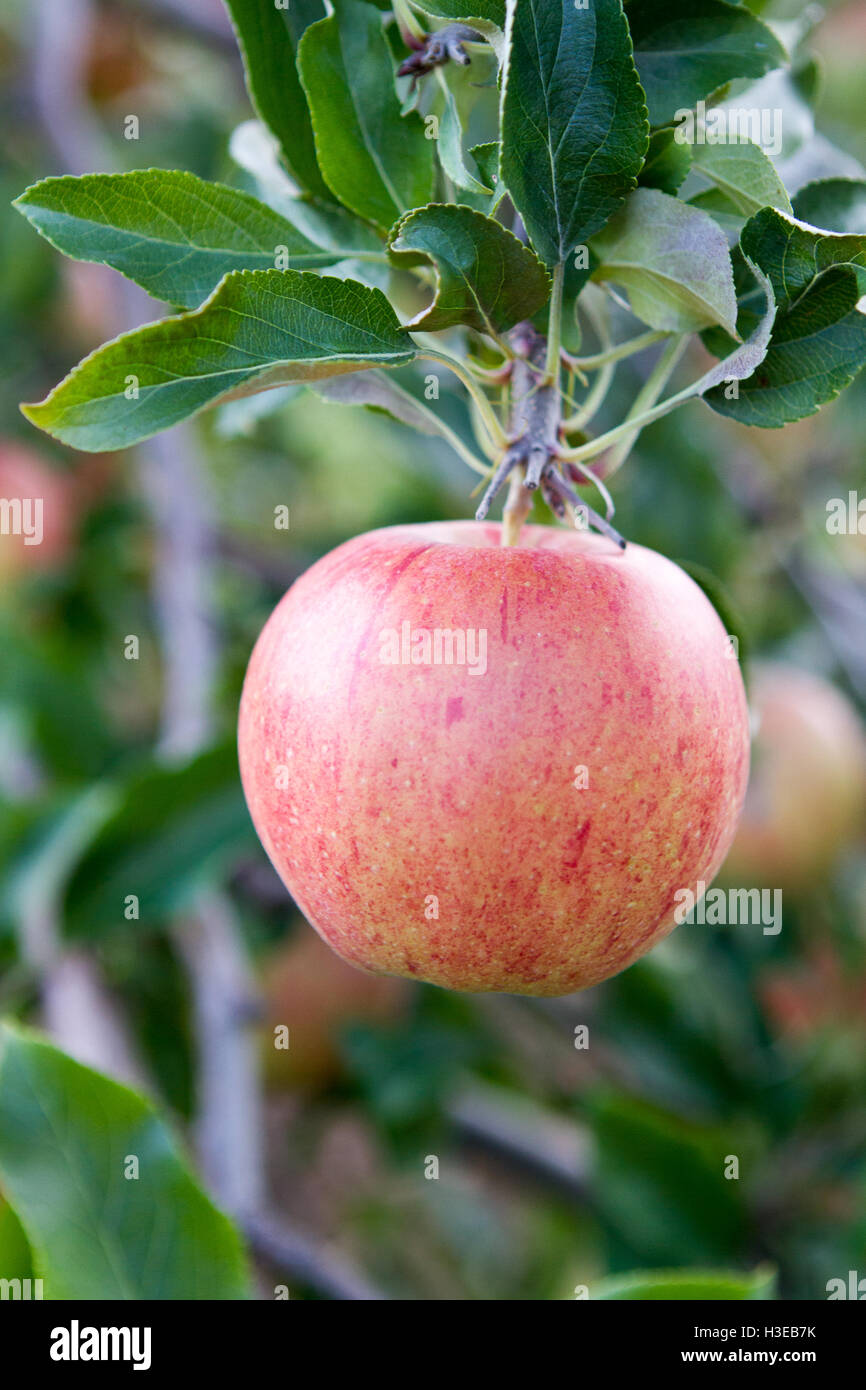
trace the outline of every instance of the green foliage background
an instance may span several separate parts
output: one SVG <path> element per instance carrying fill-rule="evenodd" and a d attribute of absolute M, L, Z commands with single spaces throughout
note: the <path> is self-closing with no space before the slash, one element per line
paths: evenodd
<path fill-rule="evenodd" d="M 247 821 L 232 742 L 243 669 L 257 633 L 286 585 L 318 556 L 356 532 L 392 523 L 471 514 L 471 477 L 451 449 L 375 411 L 337 405 L 293 384 L 199 417 L 185 439 L 204 480 L 210 521 L 206 603 L 219 642 L 208 747 L 171 767 L 159 759 L 164 675 L 152 591 L 160 560 L 147 500 L 146 461 L 125 450 L 93 474 L 70 553 L 59 567 L 0 581 L 0 1012 L 14 1024 L 0 1038 L 0 1276 L 45 1272 L 49 1296 L 244 1297 L 250 1289 L 236 1237 L 206 1199 L 187 1156 L 197 1097 L 190 992 L 174 930 L 204 889 L 226 893 L 254 960 L 306 928 L 282 893 Z M 464 998 L 417 986 L 408 1018 L 389 1030 L 349 1022 L 339 1037 L 344 1069 L 328 1090 L 269 1101 L 269 1150 L 278 1210 L 324 1245 L 335 1241 L 386 1294 L 417 1299 L 568 1299 L 584 1284 L 598 1297 L 825 1297 L 827 1280 L 866 1270 L 866 850 L 849 847 L 819 889 L 787 904 L 780 937 L 738 928 L 686 927 L 622 976 L 580 997 L 554 1002 Z M 785 657 L 830 677 L 862 708 L 866 691 L 863 623 L 866 538 L 826 535 L 826 500 L 866 490 L 862 379 L 826 411 L 785 431 L 750 431 L 697 403 L 647 429 L 614 487 L 618 526 L 629 538 L 709 572 L 724 588 L 752 653 Z M 169 167 L 244 187 L 226 152 L 231 128 L 250 115 L 238 60 L 220 27 L 179 30 L 154 6 L 107 2 L 84 58 L 81 95 L 113 169 Z M 84 457 L 32 431 L 16 404 L 40 399 L 76 359 L 116 332 L 116 278 L 102 266 L 78 273 L 12 211 L 0 213 L 0 439 L 33 447 L 61 474 L 82 476 Z M 94 960 L 144 1062 L 149 1101 L 94 1079 L 18 1026 L 40 1023 L 40 976 L 21 939 L 40 909 L 57 921 L 65 944 Z M 62 152 L 21 77 L 37 40 L 18 5 L 0 4 L 2 203 L 62 163 Z M 823 62 L 816 101 L 819 123 L 854 158 L 866 160 L 862 11 L 833 6 L 812 41 Z M 126 1152 L 158 1154 L 155 1198 L 183 1217 L 152 1270 L 135 1249 L 152 1238 L 140 1209 L 114 1211 L 106 1238 L 123 1246 L 128 1269 L 94 1255 L 104 1236 L 72 1200 L 84 1172 L 97 1207 Z M 641 355 L 626 365 L 601 423 L 619 420 L 647 371 Z M 808 1020 L 796 1029 L 767 1002 L 774 982 L 792 981 Z M 71 1204 L 57 1225 L 84 1229 L 79 1245 L 43 1228 L 45 1190 Z M 28 1093 L 55 1105 L 70 1142 L 58 1150 Z M 439 407 L 460 437 L 472 438 L 465 408 L 455 395 Z M 129 923 L 116 908 L 126 891 L 140 894 L 141 918 Z M 141 139 L 122 139 L 127 110 L 141 112 Z M 633 1271 L 683 1270 L 663 1286 Z M 140 660 L 123 660 L 124 639 L 140 634 Z M 322 1292 L 290 1273 L 292 1298 Z M 290 507 L 291 530 L 274 530 L 274 508 Z M 575 1050 L 574 1028 L 590 1025 L 591 1049 Z M 740 1156 L 740 1181 L 722 1176 L 728 1154 Z M 423 1178 L 428 1154 L 440 1156 L 440 1181 Z M 268 1288 L 285 1273 L 265 1263 L 257 1270 Z"/>

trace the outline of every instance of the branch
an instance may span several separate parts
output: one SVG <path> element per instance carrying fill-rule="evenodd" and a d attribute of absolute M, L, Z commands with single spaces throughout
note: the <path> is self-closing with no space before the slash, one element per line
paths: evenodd
<path fill-rule="evenodd" d="M 43 1026 L 60 1048 L 81 1062 L 138 1089 L 152 1092 L 153 1084 L 139 1055 L 125 1018 L 117 1001 L 106 986 L 97 962 L 84 950 L 65 949 L 60 953 L 44 975 L 41 996 Z"/>
<path fill-rule="evenodd" d="M 157 548 L 152 573 L 152 600 L 163 660 L 163 688 L 159 753 L 167 760 L 187 758 L 200 750 L 211 739 L 213 691 L 217 662 L 214 622 L 209 610 L 208 595 L 212 529 L 196 447 L 189 427 L 180 426 L 141 445 L 138 450 L 138 478 L 154 524 Z M 124 286 L 128 321 L 141 322 L 141 308 L 150 309 L 139 292 Z"/>
<path fill-rule="evenodd" d="M 578 1126 L 522 1099 L 503 1100 L 492 1087 L 474 1085 L 450 1104 L 448 1111 L 450 1120 L 464 1140 L 503 1160 L 521 1172 L 571 1197 L 584 1201 L 588 1199 L 591 1162 L 590 1140 L 587 1133 Z"/>
<path fill-rule="evenodd" d="M 192 914 L 175 929 L 174 939 L 187 968 L 192 992 L 197 1050 L 197 1117 L 194 1128 L 205 1179 L 229 1212 L 238 1217 L 259 1211 L 265 1200 L 265 1177 L 263 1103 L 259 1082 L 258 1043 L 252 1026 L 260 1011 L 258 993 L 237 922 L 225 893 L 213 891 L 200 894 Z"/>
<path fill-rule="evenodd" d="M 256 1255 L 327 1297 L 343 1301 L 384 1301 L 387 1296 L 364 1278 L 351 1262 L 336 1251 L 320 1246 L 275 1212 L 263 1212 L 243 1218 L 241 1226 Z"/>
<path fill-rule="evenodd" d="M 522 323 L 512 330 L 512 340 L 517 352 L 511 371 L 511 416 L 509 424 L 510 442 L 492 475 L 476 512 L 476 520 L 485 521 L 493 500 L 514 469 L 525 469 L 519 485 L 530 494 L 538 488 L 544 468 L 557 449 L 561 406 L 558 385 L 544 382 L 543 374 L 547 353 L 547 340 L 528 323 Z M 515 490 L 510 499 L 504 535 L 513 536 L 512 544 L 518 538 L 520 526 L 519 513 L 528 514 L 528 508 Z"/>

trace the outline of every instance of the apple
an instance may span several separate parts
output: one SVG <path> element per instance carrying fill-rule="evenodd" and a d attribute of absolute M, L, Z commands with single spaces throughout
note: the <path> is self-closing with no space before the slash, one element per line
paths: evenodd
<path fill-rule="evenodd" d="M 250 813 L 268 855 L 307 919 L 343 958 L 368 970 L 408 976 L 457 990 L 563 995 L 621 971 L 671 930 L 681 891 L 712 880 L 733 839 L 748 775 L 748 713 L 740 672 L 722 625 L 706 596 L 681 569 L 657 553 L 580 531 L 524 526 L 519 545 L 502 547 L 499 526 L 465 521 L 386 528 L 354 538 L 317 562 L 286 593 L 257 641 L 245 680 L 239 719 L 239 763 Z"/>
<path fill-rule="evenodd" d="M 410 987 L 402 980 L 375 976 L 347 964 L 331 951 L 314 932 L 304 927 L 302 933 L 274 950 L 264 961 L 262 976 L 267 1031 L 265 1065 L 266 1079 L 275 1087 L 316 1089 L 339 1077 L 341 1062 L 338 1043 L 341 1029 L 354 1022 L 389 1023 L 406 1013 L 411 995 Z M 288 1047 L 275 1047 L 275 1029 L 288 1028 Z"/>
<path fill-rule="evenodd" d="M 73 521 L 73 486 L 69 477 L 53 468 L 35 451 L 14 441 L 0 440 L 0 574 L 4 579 L 21 572 L 51 569 L 61 566 L 69 554 Z"/>
<path fill-rule="evenodd" d="M 810 946 L 805 959 L 791 966 L 775 967 L 765 972 L 758 984 L 758 992 L 774 1032 L 789 1037 L 807 1037 L 823 1027 L 838 1028 L 851 1024 L 863 1031 L 866 1014 L 866 975 L 860 970 L 851 971 L 832 942 L 824 941 Z"/>
<path fill-rule="evenodd" d="M 866 749 L 860 717 L 846 698 L 825 679 L 790 665 L 767 662 L 753 666 L 750 696 L 756 728 L 751 775 L 740 825 L 723 871 L 724 880 L 748 885 L 758 883 L 794 893 L 813 887 L 827 875 L 842 848 L 851 843 L 862 823 L 866 793 Z"/>

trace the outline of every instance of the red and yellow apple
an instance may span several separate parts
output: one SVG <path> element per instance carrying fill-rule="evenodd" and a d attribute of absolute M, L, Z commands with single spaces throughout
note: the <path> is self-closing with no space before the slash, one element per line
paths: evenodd
<path fill-rule="evenodd" d="M 257 831 L 274 865 L 306 917 L 341 957 L 368 970 L 407 976 L 458 990 L 558 995 L 589 986 L 625 968 L 671 930 L 682 891 L 712 880 L 733 838 L 748 775 L 748 716 L 741 676 L 722 624 L 701 590 L 671 561 L 633 544 L 624 551 L 602 537 L 543 526 L 525 526 L 519 545 L 502 548 L 498 525 L 457 522 L 388 528 L 357 537 L 321 559 L 292 586 L 266 624 L 249 663 L 239 716 L 239 755 L 246 797 Z"/>
<path fill-rule="evenodd" d="M 792 892 L 800 892 L 822 881 L 843 848 L 852 842 L 862 824 L 866 797 L 866 746 L 860 718 L 850 702 L 828 681 L 794 666 L 768 662 L 754 665 L 750 696 L 756 726 L 751 773 L 741 822 L 723 871 L 725 880 L 746 884 L 761 883 Z"/>
<path fill-rule="evenodd" d="M 341 1067 L 339 1040 L 341 1030 L 356 1022 L 379 1024 L 391 1023 L 407 1012 L 412 990 L 405 981 L 371 974 L 348 965 L 330 950 L 314 932 L 303 926 L 301 934 L 272 951 L 262 965 L 262 987 L 265 1004 L 266 1035 L 265 1076 L 274 1087 L 316 1089 L 338 1077 Z M 276 1045 L 285 1035 L 274 1032 L 286 1028 L 288 1047 Z"/>

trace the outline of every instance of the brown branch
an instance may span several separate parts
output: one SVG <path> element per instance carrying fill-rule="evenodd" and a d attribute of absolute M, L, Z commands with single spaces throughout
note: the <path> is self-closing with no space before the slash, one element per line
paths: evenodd
<path fill-rule="evenodd" d="M 332 1299 L 343 1301 L 384 1301 L 387 1296 L 365 1278 L 346 1257 L 312 1239 L 276 1213 L 265 1212 L 246 1217 L 242 1222 L 242 1228 L 255 1254 L 280 1271 L 284 1271 L 312 1289 Z"/>
<path fill-rule="evenodd" d="M 588 1200 L 591 1162 L 590 1136 L 581 1127 L 521 1098 L 506 1101 L 491 1088 L 474 1085 L 451 1103 L 448 1109 L 449 1118 L 463 1140 L 514 1168 L 519 1172 L 574 1199 Z"/>

